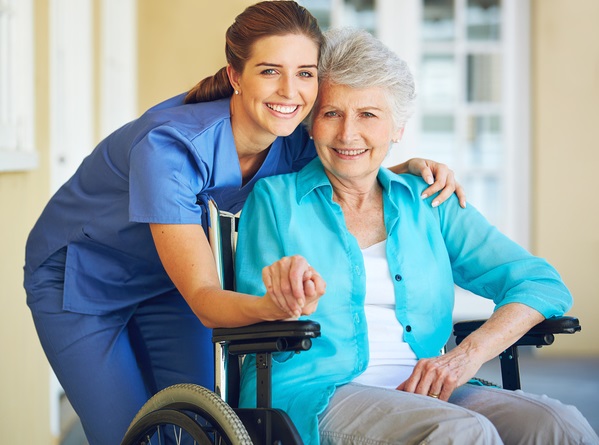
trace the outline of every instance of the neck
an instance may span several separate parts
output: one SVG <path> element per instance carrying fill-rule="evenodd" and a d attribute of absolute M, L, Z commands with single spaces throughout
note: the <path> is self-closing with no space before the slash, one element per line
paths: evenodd
<path fill-rule="evenodd" d="M 237 152 L 239 157 L 254 156 L 270 147 L 276 138 L 274 134 L 264 132 L 255 131 L 255 124 L 252 124 L 246 114 L 241 112 L 236 112 L 241 106 L 238 97 L 234 95 L 231 100 L 230 105 L 231 125 Z"/>
<path fill-rule="evenodd" d="M 348 231 L 355 237 L 361 249 L 368 247 L 384 240 L 387 236 L 384 221 L 382 189 L 376 181 L 371 190 L 367 193 L 339 193 L 338 191 L 334 193 L 334 199 L 341 206 Z"/>
<path fill-rule="evenodd" d="M 376 181 L 376 176 L 372 176 L 368 181 L 364 180 L 352 183 L 335 178 L 331 178 L 331 182 L 333 186 L 333 200 L 341 206 L 346 224 L 349 232 L 355 237 L 360 247 L 365 248 L 386 239 L 386 231 L 384 223 L 382 186 Z"/>
<path fill-rule="evenodd" d="M 259 169 L 267 156 L 269 148 L 276 138 L 276 136 L 271 134 L 258 134 L 258 132 L 251 131 L 252 125 L 243 117 L 244 113 L 235 113 L 236 108 L 239 106 L 236 96 L 232 96 L 230 108 L 231 112 L 231 123 L 232 131 L 239 162 L 243 184 L 249 182 Z"/>
<path fill-rule="evenodd" d="M 376 172 L 367 177 L 356 180 L 348 180 L 336 177 L 328 172 L 326 172 L 333 187 L 333 200 L 343 206 L 346 205 L 358 211 L 363 208 L 368 207 L 370 203 L 382 200 L 382 189 L 376 178 Z"/>

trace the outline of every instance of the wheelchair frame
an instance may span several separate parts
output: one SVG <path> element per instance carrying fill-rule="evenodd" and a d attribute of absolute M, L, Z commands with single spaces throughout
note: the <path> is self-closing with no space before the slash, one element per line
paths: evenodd
<path fill-rule="evenodd" d="M 176 435 L 181 439 L 181 430 L 185 430 L 194 441 L 202 444 L 225 443 L 232 445 L 303 445 L 301 437 L 290 419 L 284 411 L 271 407 L 271 375 L 272 353 L 281 352 L 298 352 L 310 350 L 312 339 L 320 336 L 320 324 L 307 320 L 288 322 L 266 322 L 239 328 L 214 328 L 212 340 L 215 346 L 215 392 L 197 385 L 186 383 L 171 386 L 159 392 L 149 399 L 136 415 L 120 445 L 148 445 L 152 435 L 163 425 L 173 426 Z M 555 334 L 572 334 L 582 330 L 578 319 L 573 317 L 561 317 L 542 321 L 500 355 L 503 388 L 509 390 L 520 389 L 518 347 L 525 345 L 540 347 L 553 344 Z M 215 202 L 211 199 L 204 203 L 209 241 L 214 254 L 221 283 L 224 289 L 234 290 L 234 247 L 236 242 L 237 218 L 228 212 L 220 212 Z M 245 409 L 237 408 L 239 393 L 240 357 L 247 354 L 256 354 L 257 382 L 257 408 Z M 486 320 L 457 322 L 453 327 L 457 345 L 468 335 L 482 325 Z"/>

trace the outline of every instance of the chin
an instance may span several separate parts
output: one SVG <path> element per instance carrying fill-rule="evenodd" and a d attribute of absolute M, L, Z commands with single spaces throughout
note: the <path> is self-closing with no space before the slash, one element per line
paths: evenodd
<path fill-rule="evenodd" d="M 279 128 L 273 129 L 273 134 L 274 134 L 278 137 L 285 137 L 291 135 L 297 128 L 300 124 L 301 122 L 294 126 L 287 126 L 283 128 Z"/>

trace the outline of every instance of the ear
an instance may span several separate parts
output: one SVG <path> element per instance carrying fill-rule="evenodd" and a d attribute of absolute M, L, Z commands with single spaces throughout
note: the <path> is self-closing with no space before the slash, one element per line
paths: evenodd
<path fill-rule="evenodd" d="M 395 143 L 399 142 L 402 139 L 405 127 L 403 127 L 399 129 L 394 131 L 392 137 L 392 142 Z"/>
<path fill-rule="evenodd" d="M 240 73 L 238 73 L 229 63 L 226 68 L 227 75 L 232 86 L 234 90 L 240 90 L 239 83 Z"/>

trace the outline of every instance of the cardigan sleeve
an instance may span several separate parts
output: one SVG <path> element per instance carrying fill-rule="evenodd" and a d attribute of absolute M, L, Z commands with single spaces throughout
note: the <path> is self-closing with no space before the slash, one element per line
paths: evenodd
<path fill-rule="evenodd" d="M 497 228 L 493 226 L 471 205 L 466 209 L 460 209 L 455 196 L 444 205 L 439 207 L 440 223 L 450 259 L 455 283 L 459 286 L 481 296 L 492 299 L 496 305 L 496 309 L 507 304 L 516 302 L 524 304 L 535 309 L 547 318 L 563 315 L 572 305 L 572 296 L 555 268 L 544 259 L 535 256 L 500 232 Z"/>

